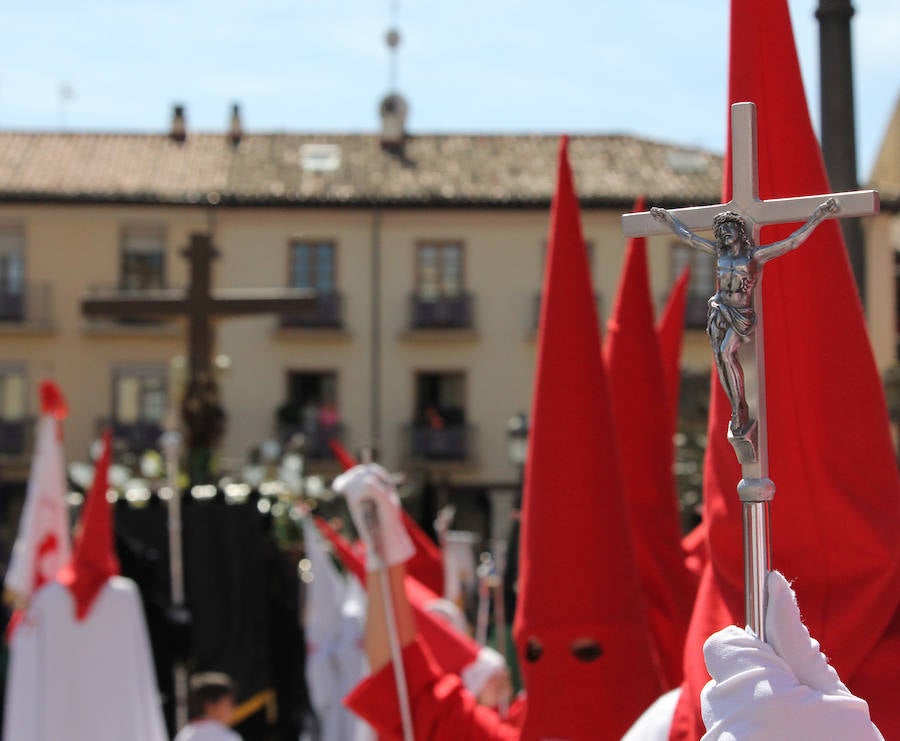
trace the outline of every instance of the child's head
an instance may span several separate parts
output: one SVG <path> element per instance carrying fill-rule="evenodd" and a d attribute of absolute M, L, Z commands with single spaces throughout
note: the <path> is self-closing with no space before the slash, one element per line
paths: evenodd
<path fill-rule="evenodd" d="M 234 683 L 227 674 L 216 672 L 205 672 L 191 676 L 189 688 L 189 712 L 191 719 L 206 718 L 216 720 L 227 725 L 234 709 L 234 703 L 236 691 Z"/>

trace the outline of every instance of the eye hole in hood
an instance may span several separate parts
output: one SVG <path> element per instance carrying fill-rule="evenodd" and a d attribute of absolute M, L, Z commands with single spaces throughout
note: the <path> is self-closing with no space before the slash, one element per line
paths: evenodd
<path fill-rule="evenodd" d="M 598 642 L 590 638 L 579 638 L 572 643 L 570 649 L 573 656 L 578 660 L 587 663 L 594 661 L 603 655 L 603 648 Z"/>
<path fill-rule="evenodd" d="M 525 657 L 527 661 L 533 663 L 538 661 L 541 657 L 543 653 L 543 647 L 540 642 L 536 637 L 530 637 L 526 643 L 525 652 Z"/>

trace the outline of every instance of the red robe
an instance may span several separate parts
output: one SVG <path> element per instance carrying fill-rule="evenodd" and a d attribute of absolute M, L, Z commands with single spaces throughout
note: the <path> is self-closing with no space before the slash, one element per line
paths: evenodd
<path fill-rule="evenodd" d="M 508 721 L 502 721 L 494 710 L 477 704 L 475 697 L 464 688 L 458 674 L 444 674 L 421 637 L 403 649 L 403 659 L 409 693 L 415 738 L 424 741 L 516 741 L 520 738 L 521 702 L 514 704 Z M 403 736 L 393 666 L 389 663 L 359 684 L 344 700 L 345 705 L 365 720 L 384 738 L 400 740 Z"/>

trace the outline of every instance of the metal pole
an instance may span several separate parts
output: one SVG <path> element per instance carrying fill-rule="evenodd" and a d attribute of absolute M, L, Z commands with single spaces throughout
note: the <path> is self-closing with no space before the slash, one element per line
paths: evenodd
<path fill-rule="evenodd" d="M 185 600 L 182 543 L 181 494 L 178 484 L 179 464 L 182 436 L 178 431 L 170 429 L 161 437 L 161 445 L 165 458 L 167 486 L 170 493 L 167 510 L 168 514 L 168 525 L 171 595 L 173 613 L 183 612 L 185 608 Z M 175 726 L 177 731 L 188 724 L 188 679 L 187 670 L 182 662 L 176 661 L 174 667 Z"/>
<path fill-rule="evenodd" d="M 384 564 L 381 535 L 377 507 L 373 502 L 367 500 L 364 504 L 364 516 L 374 549 L 380 566 L 378 572 L 382 593 L 383 604 L 398 698 L 404 741 L 414 741 L 414 736 L 409 696 L 393 600 L 393 595 L 387 568 Z"/>
<path fill-rule="evenodd" d="M 506 633 L 506 624 L 503 576 L 505 565 L 505 555 L 506 545 L 503 541 L 498 539 L 495 545 L 495 572 L 493 588 L 494 592 L 494 607 L 495 641 L 496 650 L 500 653 L 504 661 L 508 665 Z M 509 703 L 507 698 L 504 696 L 499 699 L 498 712 L 501 719 L 506 719 L 509 711 Z"/>

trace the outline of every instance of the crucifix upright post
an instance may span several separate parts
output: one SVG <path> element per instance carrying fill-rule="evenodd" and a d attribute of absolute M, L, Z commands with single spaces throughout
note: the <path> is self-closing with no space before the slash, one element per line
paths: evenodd
<path fill-rule="evenodd" d="M 206 234 L 194 234 L 190 244 L 182 253 L 188 259 L 190 280 L 186 298 L 188 323 L 188 349 L 190 378 L 196 378 L 202 373 L 207 373 L 210 369 L 214 346 L 213 330 L 210 313 L 212 296 L 211 275 L 212 262 L 219 254 Z"/>
<path fill-rule="evenodd" d="M 264 313 L 300 314 L 314 307 L 318 296 L 312 290 L 286 288 L 212 291 L 212 264 L 218 254 L 208 233 L 196 233 L 191 235 L 190 245 L 181 252 L 189 261 L 190 283 L 186 291 L 170 289 L 114 292 L 108 295 L 91 296 L 82 300 L 82 313 L 89 317 L 141 317 L 150 318 L 183 316 L 187 318 L 188 336 L 189 380 L 194 381 L 210 376 L 215 345 L 214 317 L 248 315 Z M 188 447 L 195 435 L 188 434 Z"/>
<path fill-rule="evenodd" d="M 621 218 L 625 236 L 649 236 L 673 232 L 693 246 L 717 256 L 716 294 L 710 299 L 708 329 L 720 378 L 733 408 L 728 436 L 743 470 L 737 490 L 743 505 L 745 604 L 747 626 L 765 641 L 765 578 L 771 566 L 770 509 L 776 487 L 769 477 L 762 288 L 763 264 L 799 246 L 820 222 L 837 214 L 842 217 L 870 215 L 878 212 L 878 193 L 872 190 L 765 200 L 758 197 L 756 106 L 750 102 L 734 103 L 731 108 L 732 198 L 727 204 L 627 214 Z M 803 226 L 786 239 L 771 245 L 759 246 L 761 227 L 768 224 L 784 224 L 805 221 Z M 717 242 L 707 240 L 693 233 L 713 228 Z"/>

